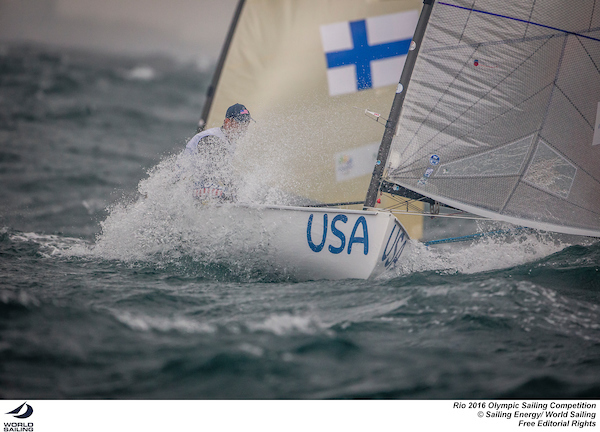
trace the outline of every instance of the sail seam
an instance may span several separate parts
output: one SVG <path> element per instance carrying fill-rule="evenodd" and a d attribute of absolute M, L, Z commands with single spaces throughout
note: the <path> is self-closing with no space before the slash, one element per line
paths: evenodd
<path fill-rule="evenodd" d="M 536 150 L 538 146 L 535 139 L 533 141 L 534 144 L 530 150 L 528 155 L 525 159 L 525 163 L 519 176 L 519 179 L 506 199 L 502 207 L 500 208 L 499 213 L 505 212 L 504 211 L 514 195 L 520 183 L 524 180 L 524 176 L 528 169 L 534 156 Z M 543 129 L 547 120 L 550 106 L 553 99 L 554 88 L 558 88 L 556 84 L 559 76 L 566 49 L 568 38 L 568 36 L 564 38 L 563 45 L 557 69 L 553 83 L 553 87 L 551 91 L 545 113 L 537 134 L 539 140 L 540 133 Z"/>
<path fill-rule="evenodd" d="M 549 87 L 553 85 L 553 83 L 549 83 L 538 91 L 527 98 L 521 101 L 517 104 L 504 111 L 486 122 L 481 124 L 482 127 L 490 123 L 503 116 L 510 111 L 522 105 L 538 95 L 544 91 Z M 443 149 L 451 145 L 455 142 L 463 139 L 464 137 L 469 135 L 469 133 L 465 133 L 459 137 L 456 137 L 454 140 L 439 147 L 439 149 Z M 458 161 L 465 158 L 473 156 L 471 155 L 467 155 L 448 161 L 451 162 Z M 532 134 L 529 133 L 517 138 L 515 142 Z M 404 167 L 406 170 L 418 162 L 413 162 L 413 163 Z M 431 140 L 426 143 L 427 145 Z"/>
<path fill-rule="evenodd" d="M 537 40 L 544 40 L 559 36 L 564 37 L 569 35 L 556 34 L 548 35 L 533 36 L 525 38 L 515 38 L 492 41 L 458 45 L 449 45 L 432 48 L 423 48 L 420 52 L 423 54 L 428 54 L 443 51 L 450 51 L 460 49 L 467 47 L 475 48 L 482 47 L 486 47 L 496 45 L 503 45 L 507 44 L 529 42 Z M 589 32 L 595 32 L 600 31 L 600 27 L 596 27 Z"/>
<path fill-rule="evenodd" d="M 585 116 L 569 97 L 562 89 L 558 84 L 555 84 L 555 86 L 563 95 L 569 102 L 573 107 L 590 127 L 593 132 L 594 128 L 594 125 L 593 125 L 589 122 Z"/>
<path fill-rule="evenodd" d="M 419 126 L 413 137 L 406 146 L 407 150 L 411 146 L 413 142 L 417 137 L 422 128 L 427 122 L 431 115 L 442 101 L 447 94 L 454 83 L 461 74 L 466 67 L 468 63 L 465 63 L 461 69 L 456 73 L 451 82 L 441 96 L 427 115 L 423 122 Z M 445 128 L 443 130 L 438 132 L 437 134 L 424 144 L 426 145 L 433 141 L 434 138 L 438 136 Z M 469 57 L 472 58 L 478 48 L 475 48 Z M 417 150 L 414 150 L 412 154 L 408 155 L 410 159 L 415 154 Z M 452 123 L 457 120 L 455 119 Z"/>
<path fill-rule="evenodd" d="M 433 141 L 434 139 L 467 113 L 482 100 L 512 75 L 553 38 L 551 36 L 542 44 L 529 56 L 493 87 L 491 87 L 487 93 L 482 96 L 446 126 L 440 130 L 428 141 L 424 144 L 426 145 Z M 454 82 L 462 72 L 468 63 L 468 61 L 453 79 L 452 83 L 448 85 L 448 89 L 445 91 L 443 96 L 438 100 L 433 108 L 421 124 L 411 140 L 407 145 L 406 148 L 410 147 L 422 127 L 427 121 L 431 114 L 437 107 L 447 93 L 449 88 L 451 88 Z M 503 112 L 502 115 L 518 106 L 535 95 L 535 94 L 520 103 Z M 466 133 L 459 138 L 456 138 L 453 142 L 467 135 Z M 449 143 L 439 148 L 443 148 L 452 143 Z M 409 156 L 410 157 L 414 156 L 416 150 Z M 472 57 L 474 53 L 470 56 Z"/>
<path fill-rule="evenodd" d="M 560 195 L 553 193 L 534 184 L 524 180 L 524 183 L 528 186 L 539 191 L 560 199 L 579 209 L 590 213 L 596 215 L 600 215 L 600 212 L 589 209 L 560 196 Z M 580 228 L 588 228 L 587 226 L 579 225 Z M 503 214 L 501 212 L 505 210 L 502 208 L 499 212 L 499 214 Z"/>
<path fill-rule="evenodd" d="M 596 63 L 588 50 L 581 40 L 582 39 L 577 38 L 577 39 L 584 50 L 592 62 L 597 71 L 600 73 L 600 69 Z"/>
<path fill-rule="evenodd" d="M 533 15 L 533 10 L 534 12 L 536 0 L 534 0 L 532 5 L 528 19 L 528 21 L 526 25 L 524 34 L 523 38 L 525 38 L 527 34 L 529 27 L 529 22 L 530 22 Z"/>
<path fill-rule="evenodd" d="M 464 33 L 467 27 L 471 16 L 471 12 L 473 11 L 476 1 L 477 0 L 473 0 L 472 6 L 471 6 L 470 10 L 469 15 L 468 15 L 462 30 L 461 35 L 458 41 L 459 45 L 460 44 L 464 35 Z"/>
<path fill-rule="evenodd" d="M 538 23 L 504 15 L 494 13 L 481 10 L 471 9 L 466 7 L 455 5 L 443 2 L 439 2 L 439 4 L 456 8 L 480 13 L 506 19 L 513 20 L 519 22 L 530 24 L 544 28 L 572 35 L 580 36 L 584 38 L 591 39 L 596 41 L 600 41 L 600 39 L 567 30 L 562 29 L 555 27 L 549 26 L 544 24 Z"/>
<path fill-rule="evenodd" d="M 577 171 L 580 171 L 584 173 L 600 186 L 600 180 L 597 179 L 591 174 L 566 155 L 560 151 L 553 145 L 551 144 L 550 140 L 540 133 L 538 133 L 539 140 L 543 140 L 544 144 L 550 148 L 559 155 L 566 160 L 573 166 L 575 167 Z M 562 198 L 566 201 L 576 206 L 576 204 L 564 198 Z M 527 180 L 522 180 L 525 181 Z M 585 207 L 580 207 L 583 208 Z M 587 210 L 590 211 L 592 210 Z"/>

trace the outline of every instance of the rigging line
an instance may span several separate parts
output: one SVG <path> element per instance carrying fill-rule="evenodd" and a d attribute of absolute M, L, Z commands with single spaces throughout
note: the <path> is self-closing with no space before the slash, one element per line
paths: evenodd
<path fill-rule="evenodd" d="M 410 205 L 412 211 L 406 210 L 407 211 L 402 210 L 401 206 L 397 206 L 397 208 L 391 207 L 382 210 L 388 210 L 393 213 L 408 214 L 416 214 L 433 218 L 434 217 L 454 217 L 458 218 L 475 219 L 479 220 L 488 218 L 475 215 L 471 213 L 464 211 L 459 210 L 455 212 L 451 213 L 435 213 L 427 212 L 420 208 L 414 205 Z M 450 208 L 448 207 L 441 207 L 440 210 L 446 208 Z"/>
<path fill-rule="evenodd" d="M 417 216 L 435 218 L 440 218 L 461 219 L 476 220 L 489 221 L 490 219 L 483 217 L 478 216 L 465 213 L 465 215 L 457 213 L 447 214 L 432 214 L 424 212 L 414 212 L 395 210 L 388 211 L 393 214 L 404 215 Z"/>
<path fill-rule="evenodd" d="M 398 204 L 403 206 L 408 204 L 411 205 L 415 202 L 421 202 L 425 198 L 413 199 L 400 195 L 396 195 L 390 194 L 388 193 L 389 197 L 393 200 Z"/>
<path fill-rule="evenodd" d="M 351 202 L 345 202 L 333 203 L 317 204 L 313 204 L 305 205 L 302 207 L 334 207 L 338 206 L 359 205 L 363 205 L 365 201 L 355 201 Z"/>
<path fill-rule="evenodd" d="M 412 199 L 405 197 L 401 195 L 395 195 L 387 193 L 390 198 L 395 201 L 396 204 L 385 207 L 384 210 L 402 212 L 402 214 L 419 214 L 427 216 L 437 216 L 436 214 L 428 213 L 424 212 L 423 209 L 416 205 L 415 203 L 419 203 L 424 204 L 423 200 L 428 197 L 423 197 L 419 199 Z M 466 212 L 461 211 L 458 213 L 451 213 L 445 215 L 452 215 L 465 214 Z M 417 213 L 409 213 L 409 206 L 412 211 Z M 406 207 L 406 211 L 402 211 L 402 207 Z M 405 199 L 405 201 L 401 201 L 401 197 Z M 440 203 L 441 206 L 446 207 L 444 204 Z"/>
<path fill-rule="evenodd" d="M 385 208 L 387 210 L 400 210 L 404 207 L 406 207 L 408 213 L 409 206 L 411 210 L 416 211 L 422 211 L 419 207 L 413 204 L 411 203 L 413 202 L 407 201 L 403 202 L 397 201 L 396 204 Z"/>
<path fill-rule="evenodd" d="M 579 33 L 573 32 L 555 27 L 550 26 L 518 18 L 508 16 L 485 11 L 451 4 L 443 2 L 438 2 L 439 4 L 456 8 L 475 12 L 497 17 L 502 18 L 513 20 L 519 22 L 536 26 L 560 32 L 577 36 L 593 40 L 600 42 L 600 39 L 589 36 Z"/>
<path fill-rule="evenodd" d="M 528 228 L 522 227 L 518 227 L 514 229 L 504 230 L 499 230 L 482 233 L 468 235 L 437 240 L 428 241 L 423 243 L 423 245 L 428 246 L 436 244 L 449 243 L 466 241 L 471 240 L 477 238 L 487 237 L 499 234 L 513 234 L 516 230 L 516 232 L 524 230 L 531 230 Z"/>

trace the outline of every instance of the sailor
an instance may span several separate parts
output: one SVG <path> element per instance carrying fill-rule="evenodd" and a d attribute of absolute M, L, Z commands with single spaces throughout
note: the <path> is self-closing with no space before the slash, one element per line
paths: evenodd
<path fill-rule="evenodd" d="M 185 154 L 195 157 L 198 161 L 193 190 L 193 196 L 203 202 L 214 201 L 235 201 L 236 196 L 235 189 L 234 172 L 232 163 L 237 141 L 246 134 L 249 124 L 252 119 L 248 110 L 244 105 L 237 103 L 228 108 L 222 126 L 209 129 L 199 133 L 190 139 L 186 145 Z"/>

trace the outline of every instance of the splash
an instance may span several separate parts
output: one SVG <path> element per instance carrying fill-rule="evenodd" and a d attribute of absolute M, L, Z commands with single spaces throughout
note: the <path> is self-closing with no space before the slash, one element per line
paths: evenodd
<path fill-rule="evenodd" d="M 243 184 L 234 169 L 229 180 L 235 180 L 238 199 L 236 205 L 222 200 L 201 200 L 194 198 L 193 190 L 199 178 L 205 176 L 206 161 L 201 158 L 190 157 L 182 154 L 168 157 L 148 172 L 148 177 L 139 182 L 136 198 L 124 199 L 110 208 L 108 217 L 101 223 L 101 231 L 94 244 L 85 248 L 78 247 L 73 253 L 109 260 L 117 260 L 129 263 L 149 263 L 163 267 L 172 265 L 196 268 L 200 265 L 224 265 L 229 271 L 248 275 L 258 270 L 263 274 L 279 271 L 271 268 L 268 245 L 270 236 L 269 227 L 263 224 L 259 213 L 252 210 L 257 204 L 268 204 L 269 199 L 280 199 L 282 195 L 266 186 L 258 186 L 245 180 Z M 261 195 L 254 193 L 259 187 L 265 192 Z"/>
<path fill-rule="evenodd" d="M 330 170 L 330 160 L 324 159 L 321 151 L 314 150 L 308 151 L 303 144 L 307 142 L 319 148 L 327 141 L 321 137 L 322 128 L 308 128 L 297 117 L 312 108 L 299 106 L 294 113 L 285 116 L 285 122 L 281 115 L 257 120 L 236 147 L 220 153 L 216 150 L 209 155 L 206 147 L 197 155 L 183 153 L 166 158 L 148 172 L 148 177 L 139 182 L 135 199 L 125 199 L 108 209 L 109 215 L 101 224 L 101 233 L 92 247 L 86 253 L 102 258 L 132 262 L 143 261 L 166 265 L 186 262 L 223 265 L 246 272 L 253 268 L 263 273 L 278 272 L 269 259 L 269 239 L 272 229 L 264 224 L 259 212 L 253 212 L 251 207 L 259 205 L 302 205 L 318 198 L 320 189 L 328 182 L 313 174 Z M 235 207 L 226 199 L 204 200 L 207 194 L 222 198 L 237 196 Z M 205 156 L 210 156 L 215 163 L 209 162 Z M 219 173 L 212 177 L 207 172 Z"/>
<path fill-rule="evenodd" d="M 472 242 L 458 243 L 428 247 L 418 241 L 409 241 L 397 274 L 401 275 L 416 272 L 435 271 L 447 274 L 455 273 L 470 274 L 508 268 L 539 260 L 562 250 L 572 244 L 551 233 L 544 233 L 531 230 L 521 232 L 517 235 L 505 234 L 480 238 Z"/>

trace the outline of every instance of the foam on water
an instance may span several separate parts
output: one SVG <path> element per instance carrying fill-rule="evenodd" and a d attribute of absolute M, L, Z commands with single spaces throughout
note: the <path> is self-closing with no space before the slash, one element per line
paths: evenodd
<path fill-rule="evenodd" d="M 415 272 L 434 271 L 442 272 L 446 274 L 452 273 L 471 274 L 512 267 L 535 261 L 560 251 L 570 245 L 558 239 L 553 235 L 531 231 L 527 231 L 514 235 L 505 235 L 489 237 L 484 237 L 472 242 L 454 243 L 432 246 L 426 246 L 420 242 L 412 240 L 408 243 L 397 273 L 401 275 Z"/>

